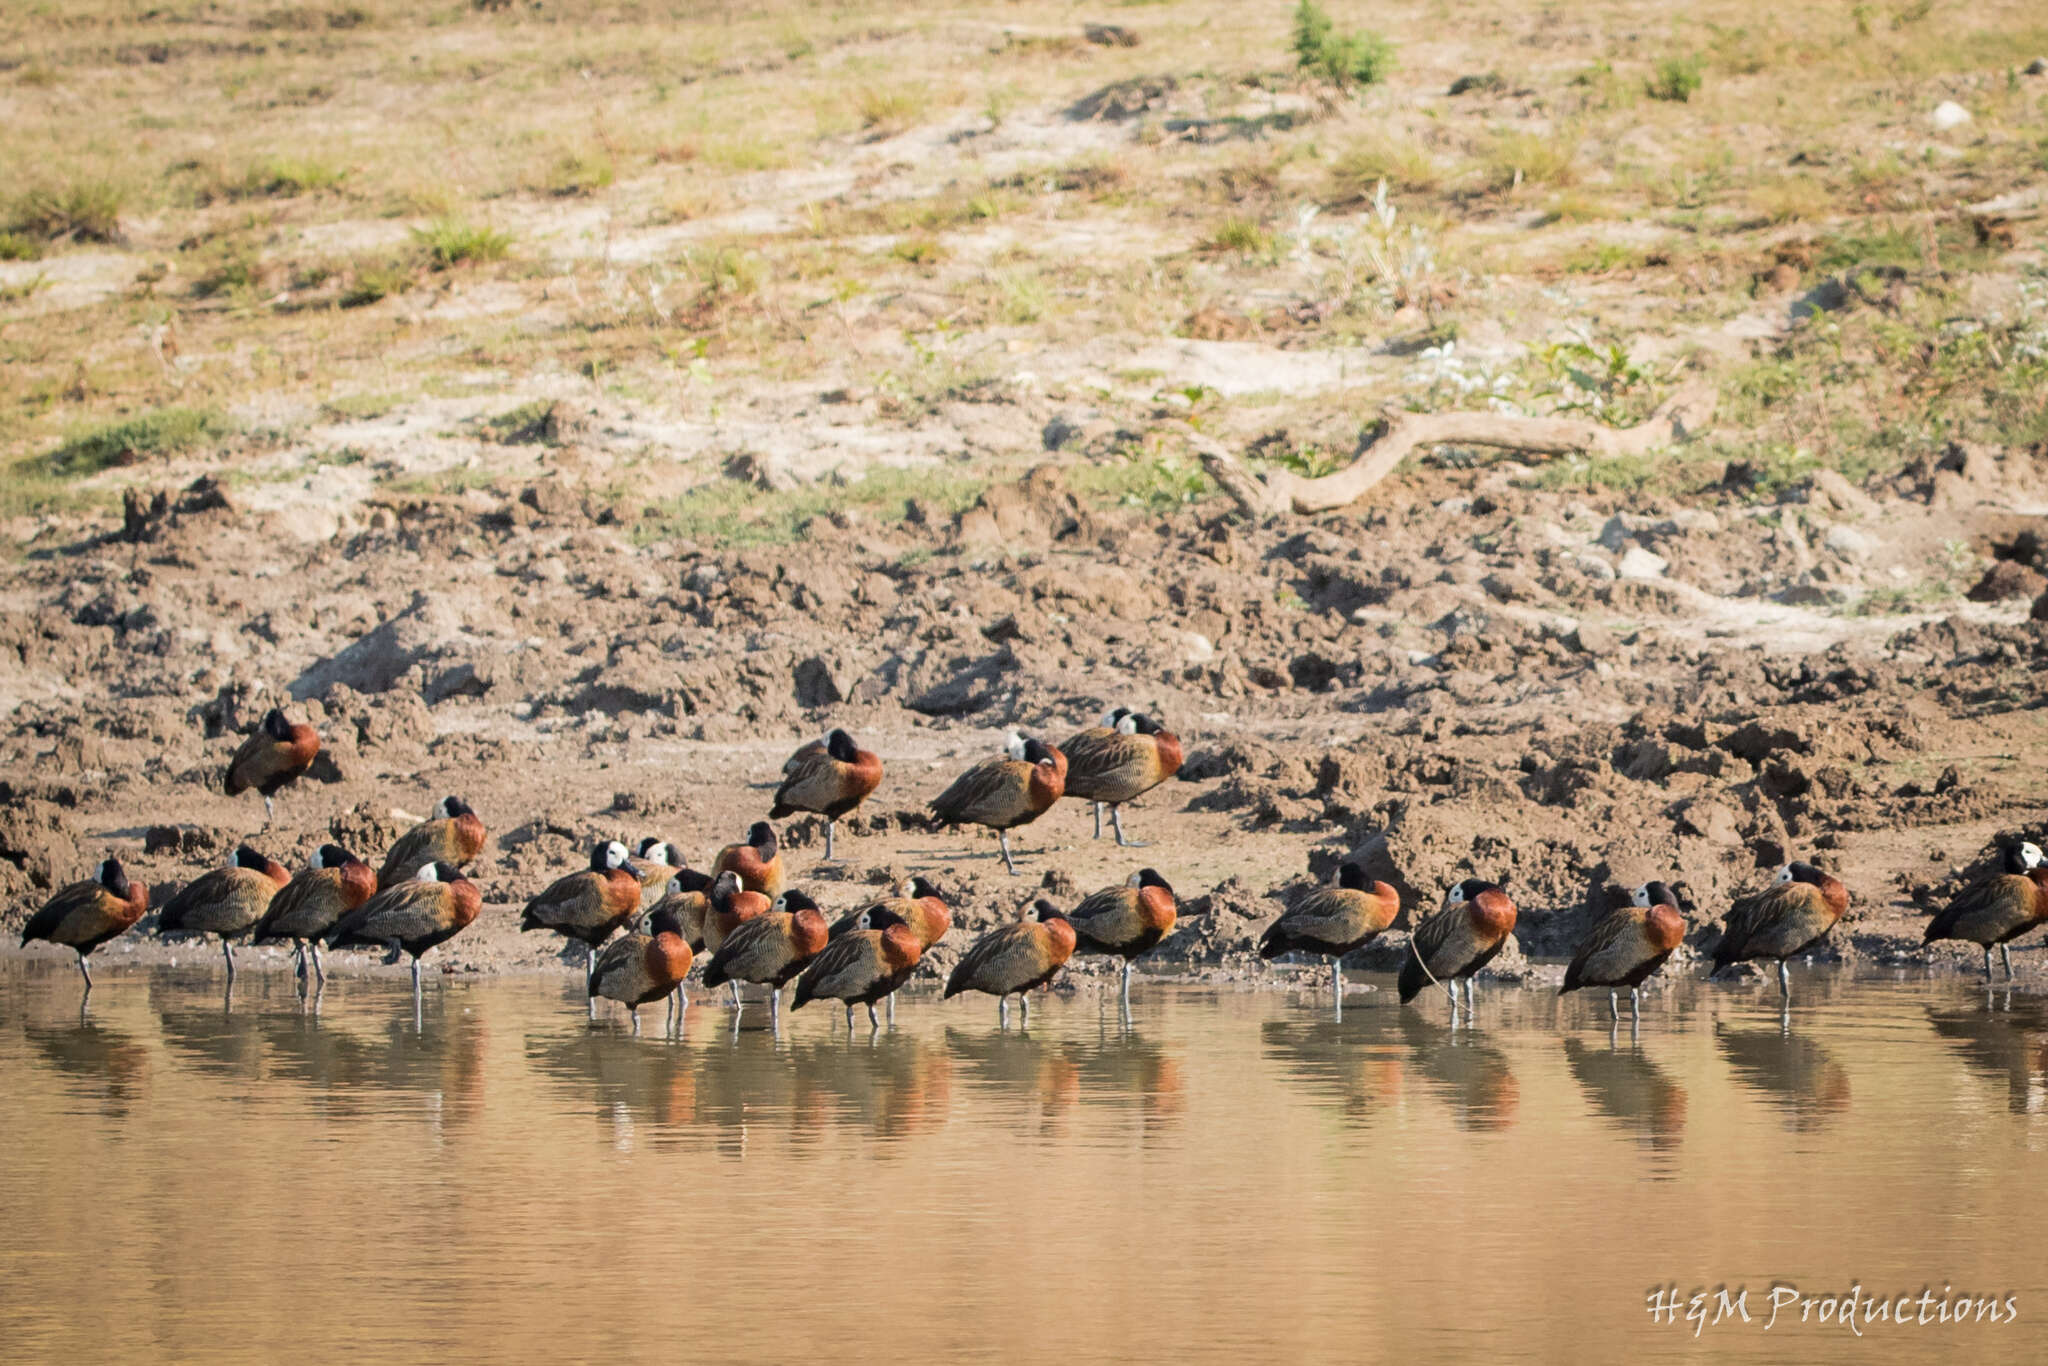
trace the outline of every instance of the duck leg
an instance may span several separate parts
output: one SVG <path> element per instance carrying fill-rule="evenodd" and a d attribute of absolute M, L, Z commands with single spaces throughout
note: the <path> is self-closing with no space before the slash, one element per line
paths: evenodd
<path fill-rule="evenodd" d="M 999 843 L 1003 859 L 1010 875 L 1015 876 L 1017 872 L 1007 839 L 1007 830 L 998 830 Z"/>
<path fill-rule="evenodd" d="M 733 1009 L 737 1014 L 742 1008 L 742 1000 L 738 981 L 734 978 L 729 984 Z"/>
<path fill-rule="evenodd" d="M 1129 1007 L 1131 981 L 1133 968 L 1130 960 L 1126 959 L 1123 964 L 1121 975 L 1121 984 L 1120 997 L 1123 1007 L 1127 1011 Z"/>
<path fill-rule="evenodd" d="M 1332 989 L 1335 996 L 1341 998 L 1343 990 L 1341 972 L 1341 958 L 1333 956 L 1330 961 Z"/>
<path fill-rule="evenodd" d="M 771 1030 L 779 1032 L 779 1005 L 780 989 L 771 987 L 770 1002 Z M 872 1005 L 869 1011 L 872 1015 Z"/>
<path fill-rule="evenodd" d="M 854 1005 L 851 1001 L 845 1002 L 845 1009 L 847 1030 L 850 1038 L 854 1027 Z"/>
<path fill-rule="evenodd" d="M 1112 804 L 1110 808 L 1116 843 L 1119 847 L 1147 847 L 1147 842 L 1132 841 L 1125 836 L 1121 822 L 1121 809 L 1119 804 Z"/>
<path fill-rule="evenodd" d="M 1468 976 L 1465 980 L 1465 987 L 1466 1007 L 1468 1016 L 1476 1012 L 1476 979 Z"/>
<path fill-rule="evenodd" d="M 826 830 L 824 861 L 829 862 L 835 861 L 835 842 L 836 820 L 828 818 Z"/>
<path fill-rule="evenodd" d="M 1994 980 L 1995 976 L 1992 959 L 1993 953 L 1993 946 L 1987 943 L 1983 947 L 1984 966 L 1987 982 Z"/>
<path fill-rule="evenodd" d="M 628 1007 L 632 1023 L 631 1033 L 635 1036 L 638 1036 L 640 1029 L 640 1015 L 637 1007 Z"/>
<path fill-rule="evenodd" d="M 2009 952 L 2009 946 L 2001 942 L 1999 949 L 2007 981 L 2011 981 L 2013 977 L 2013 972 L 2010 961 Z"/>
<path fill-rule="evenodd" d="M 236 973 L 231 944 L 224 936 L 221 941 L 228 978 L 231 984 Z"/>
<path fill-rule="evenodd" d="M 886 1006 L 888 1024 L 893 1028 L 896 1021 L 895 993 L 891 992 L 887 997 Z"/>
<path fill-rule="evenodd" d="M 92 991 L 93 984 L 85 954 L 81 952 L 77 958 L 79 969 L 84 980 L 85 991 L 88 995 Z"/>
<path fill-rule="evenodd" d="M 265 828 L 267 829 L 274 818 L 274 800 L 272 796 L 266 794 L 264 798 L 266 811 Z"/>
<path fill-rule="evenodd" d="M 306 944 L 304 940 L 295 940 L 295 976 L 303 983 L 308 973 L 306 951 Z"/>
<path fill-rule="evenodd" d="M 1638 987 L 1631 987 L 1631 1009 L 1632 1025 L 1640 1022 L 1640 991 Z"/>
<path fill-rule="evenodd" d="M 1618 992 L 1614 989 L 1610 989 L 1610 1006 L 1612 1018 L 1618 1022 L 1619 1017 L 1618 1000 Z"/>
<path fill-rule="evenodd" d="M 999 1028 L 1007 1028 L 1007 996 L 999 996 Z"/>
<path fill-rule="evenodd" d="M 873 1002 L 867 1002 L 866 1008 L 871 1027 L 871 1035 L 879 1031 L 881 1026 L 879 1017 Z"/>
<path fill-rule="evenodd" d="M 1022 1016 L 1020 1028 L 1028 1028 L 1029 1020 L 1029 992 L 1019 993 Z"/>
<path fill-rule="evenodd" d="M 1098 801 L 1092 803 L 1094 820 L 1094 829 L 1093 838 L 1100 839 L 1102 835 L 1102 825 L 1103 803 Z"/>
<path fill-rule="evenodd" d="M 1780 958 L 1778 972 L 1781 989 L 1781 999 L 1789 1005 L 1790 994 L 1789 987 L 1789 965 L 1787 960 Z"/>
<path fill-rule="evenodd" d="M 595 1006 L 595 997 L 594 993 L 587 993 L 587 1017 L 589 1021 L 594 1021 L 596 1017 Z"/>

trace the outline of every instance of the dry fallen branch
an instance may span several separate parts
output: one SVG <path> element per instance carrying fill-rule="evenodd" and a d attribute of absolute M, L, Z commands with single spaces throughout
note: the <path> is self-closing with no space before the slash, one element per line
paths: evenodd
<path fill-rule="evenodd" d="M 1273 468 L 1255 473 L 1219 444 L 1196 433 L 1190 443 L 1212 479 L 1248 516 L 1261 517 L 1288 513 L 1308 515 L 1349 506 L 1388 475 L 1413 451 L 1435 445 L 1483 446 L 1545 456 L 1585 455 L 1609 458 L 1641 454 L 1688 439 L 1709 423 L 1717 400 L 1713 388 L 1702 383 L 1682 390 L 1643 422 L 1631 428 L 1613 428 L 1588 420 L 1558 417 L 1528 417 L 1469 411 L 1388 414 L 1384 431 L 1346 468 L 1316 479 Z"/>

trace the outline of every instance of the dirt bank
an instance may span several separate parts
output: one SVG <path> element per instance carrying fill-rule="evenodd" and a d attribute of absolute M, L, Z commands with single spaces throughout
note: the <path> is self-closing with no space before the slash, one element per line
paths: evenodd
<path fill-rule="evenodd" d="M 56 886 L 113 850 L 162 896 L 246 840 L 295 866 L 330 837 L 372 856 L 443 792 L 461 793 L 487 821 L 483 919 L 439 954 L 448 972 L 571 971 L 582 955 L 515 931 L 517 906 L 604 837 L 666 836 L 700 862 L 764 812 L 784 755 L 829 724 L 845 725 L 888 760 L 886 785 L 842 833 L 843 865 L 821 866 L 822 827 L 798 820 L 786 832 L 797 880 L 835 909 L 914 869 L 953 894 L 960 932 L 934 955 L 943 970 L 967 938 L 1046 892 L 1065 899 L 1156 865 L 1180 891 L 1184 919 L 1156 968 L 1254 974 L 1253 939 L 1294 887 L 1360 852 L 1418 908 L 1468 870 L 1502 879 L 1520 904 L 1519 946 L 1496 965 L 1510 979 L 1563 952 L 1616 888 L 1657 876 L 1674 884 L 1707 945 L 1730 898 L 1795 853 L 1838 870 L 1856 901 L 1822 960 L 1970 968 L 1975 952 L 1918 947 L 1924 918 L 1989 859 L 1996 837 L 2048 826 L 2037 775 L 2048 746 L 2048 628 L 2023 597 L 1888 615 L 1842 607 L 1873 584 L 1921 586 L 1934 547 L 1956 543 L 2036 573 L 2042 490 L 2034 453 L 1971 450 L 1867 492 L 1805 483 L 1766 501 L 1734 484 L 1668 504 L 1541 488 L 1519 466 L 1411 471 L 1371 507 L 1251 527 L 1206 504 L 1165 516 L 1078 498 L 1050 465 L 954 518 L 932 513 L 883 529 L 850 512 L 813 518 L 796 544 L 714 551 L 631 539 L 632 508 L 601 507 L 558 481 L 370 504 L 361 530 L 314 542 L 208 486 L 1 571 L 0 927 L 13 928 Z M 1184 737 L 1187 768 L 1128 813 L 1142 851 L 1090 840 L 1087 807 L 1068 801 L 1019 835 L 1024 877 L 1006 877 L 989 838 L 927 830 L 922 805 L 1013 725 L 1057 741 L 1115 702 L 1144 707 Z M 276 825 L 217 787 L 235 740 L 277 699 L 319 726 L 328 747 L 314 777 L 280 797 Z M 133 950 L 144 962 L 218 952 L 182 944 Z M 1387 965 L 1404 937 L 1396 931 L 1360 965 Z"/>

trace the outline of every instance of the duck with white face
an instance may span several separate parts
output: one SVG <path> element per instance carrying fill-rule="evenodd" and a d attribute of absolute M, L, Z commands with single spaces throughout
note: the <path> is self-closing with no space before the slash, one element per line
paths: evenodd
<path fill-rule="evenodd" d="M 2039 845 L 2025 841 L 2009 845 L 2001 856 L 2000 872 L 1971 884 L 1961 892 L 1928 925 L 1923 942 L 1930 944 L 1945 940 L 1961 940 L 1982 946 L 1987 982 L 1993 979 L 1992 950 L 1997 947 L 2009 982 L 2013 977 L 2008 945 L 2048 921 L 2048 871 Z"/>
<path fill-rule="evenodd" d="M 593 846 L 588 869 L 558 879 L 528 903 L 522 915 L 521 931 L 550 930 L 586 946 L 586 974 L 595 967 L 598 947 L 640 910 L 643 886 L 631 866 L 630 855 L 624 843 L 606 840 Z"/>
<path fill-rule="evenodd" d="M 1841 882 L 1808 862 L 1794 861 L 1779 870 L 1770 889 L 1736 901 L 1727 915 L 1722 939 L 1713 951 L 1713 965 L 1709 978 L 1734 962 L 1764 959 L 1777 960 L 1782 1003 L 1789 1009 L 1789 960 L 1823 940 L 1849 908 L 1849 895 Z"/>
<path fill-rule="evenodd" d="M 1558 994 L 1562 995 L 1586 987 L 1609 986 L 1611 1017 L 1619 1021 L 1618 990 L 1626 986 L 1631 992 L 1632 1018 L 1640 1019 L 1640 985 L 1661 967 L 1683 940 L 1686 925 L 1675 895 L 1663 881 L 1642 884 L 1631 892 L 1631 904 L 1614 910 L 1597 922 L 1580 942 Z"/>
<path fill-rule="evenodd" d="M 1067 760 L 1064 795 L 1093 802 L 1096 839 L 1101 837 L 1103 807 L 1108 806 L 1117 845 L 1141 848 L 1141 844 L 1126 837 L 1121 820 L 1121 807 L 1175 776 L 1184 763 L 1180 739 L 1148 715 L 1117 707 L 1102 717 L 1102 724 L 1079 732 L 1060 747 Z"/>

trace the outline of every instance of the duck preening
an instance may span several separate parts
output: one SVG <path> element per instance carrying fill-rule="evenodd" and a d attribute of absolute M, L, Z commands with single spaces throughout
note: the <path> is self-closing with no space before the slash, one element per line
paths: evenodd
<path fill-rule="evenodd" d="M 527 903 L 520 924 L 521 931 L 550 930 L 586 945 L 586 971 L 595 968 L 597 948 L 640 909 L 642 887 L 628 863 L 629 855 L 623 843 L 607 840 L 594 846 L 588 869 L 559 879 Z"/>
<path fill-rule="evenodd" d="M 704 921 L 704 938 L 706 947 L 715 958 L 728 938 L 746 923 L 767 914 L 773 908 L 770 899 L 762 893 L 745 888 L 738 873 L 729 869 L 718 874 L 708 892 Z M 732 1004 L 736 1012 L 741 1008 L 741 997 L 737 980 L 728 980 Z"/>
<path fill-rule="evenodd" d="M 847 731 L 835 728 L 821 740 L 800 747 L 784 764 L 784 780 L 776 792 L 769 819 L 778 821 L 798 812 L 818 813 L 826 818 L 825 861 L 834 861 L 836 820 L 855 811 L 878 787 L 883 777 L 883 763 L 875 753 L 860 749 Z"/>
<path fill-rule="evenodd" d="M 2030 841 L 2010 845 L 2002 855 L 2000 873 L 1974 883 L 1958 894 L 1927 926 L 1923 942 L 1930 944 L 1942 940 L 1962 940 L 1982 946 L 1987 982 L 1993 978 L 1992 949 L 1997 946 L 2009 983 L 2013 976 L 2008 944 L 2048 921 L 2048 867 L 2043 867 L 2043 851 Z"/>
<path fill-rule="evenodd" d="M 675 844 L 654 836 L 641 838 L 627 864 L 641 883 L 643 903 L 651 910 L 652 900 L 660 899 L 677 874 L 685 869 L 686 861 Z"/>
<path fill-rule="evenodd" d="M 771 901 L 784 891 L 784 872 L 777 835 L 772 825 L 765 820 L 751 825 L 745 842 L 726 846 L 719 851 L 710 870 L 713 878 L 730 871 L 738 877 L 745 891 L 757 893 Z"/>
<path fill-rule="evenodd" d="M 411 956 L 412 982 L 416 999 L 421 989 L 420 958 L 425 952 L 455 936 L 475 920 L 481 908 L 481 890 L 452 864 L 438 863 L 423 867 L 411 880 L 380 892 L 336 922 L 326 938 L 329 948 L 388 947 L 393 962 L 401 951 Z"/>
<path fill-rule="evenodd" d="M 87 959 L 99 946 L 128 930 L 149 910 L 149 888 L 130 880 L 118 860 L 110 857 L 99 864 L 92 879 L 71 883 L 60 889 L 26 922 L 21 932 L 21 946 L 38 940 L 74 949 L 88 995 L 93 985 Z"/>
<path fill-rule="evenodd" d="M 252 930 L 263 918 L 277 892 L 291 880 L 286 869 L 246 845 L 237 849 L 228 865 L 195 878 L 162 908 L 158 922 L 159 934 L 212 933 L 219 937 L 230 983 L 236 972 L 230 941 Z"/>
<path fill-rule="evenodd" d="M 1711 976 L 1734 962 L 1776 959 L 1782 999 L 1789 1007 L 1789 959 L 1823 940 L 1849 908 L 1848 892 L 1840 881 L 1811 864 L 1794 861 L 1781 869 L 1772 888 L 1734 903 L 1726 918 L 1723 936 L 1714 949 Z"/>
<path fill-rule="evenodd" d="M 872 1029 L 881 1026 L 873 1002 L 893 995 L 916 970 L 924 950 L 918 935 L 907 922 L 883 903 L 862 910 L 848 931 L 831 940 L 809 963 L 797 981 L 792 1007 L 795 1011 L 815 999 L 835 999 L 845 1003 L 847 1028 L 853 1030 L 855 1004 L 866 1005 Z"/>
<path fill-rule="evenodd" d="M 378 879 L 366 864 L 340 845 L 328 844 L 319 847 L 309 864 L 273 895 L 267 909 L 250 934 L 250 943 L 257 944 L 279 939 L 291 939 L 297 952 L 296 976 L 307 977 L 309 946 L 312 972 L 319 983 L 326 981 L 318 946 L 342 916 L 362 905 L 378 891 Z"/>
<path fill-rule="evenodd" d="M 1429 984 L 1446 985 L 1451 996 L 1454 1023 L 1458 1008 L 1457 982 L 1465 983 L 1465 1008 L 1469 1014 L 1476 1006 L 1475 975 L 1498 955 L 1515 926 L 1518 911 L 1501 886 L 1478 879 L 1467 879 L 1454 885 L 1446 895 L 1444 907 L 1415 927 L 1398 982 L 1400 1001 L 1409 1002 Z"/>
<path fill-rule="evenodd" d="M 1064 758 L 1058 751 L 1034 738 L 1014 737 L 1008 753 L 976 764 L 957 777 L 929 807 L 939 825 L 975 824 L 997 831 L 1003 860 L 1012 876 L 1017 873 L 1007 838 L 1008 831 L 1036 820 L 1058 800 L 1064 791 Z"/>
<path fill-rule="evenodd" d="M 1301 951 L 1329 958 L 1333 993 L 1342 995 L 1341 959 L 1377 937 L 1392 925 L 1401 910 L 1397 891 L 1387 883 L 1368 879 L 1361 864 L 1347 862 L 1339 867 L 1337 885 L 1308 892 L 1262 934 L 1258 947 L 1259 957 L 1269 960 L 1291 951 Z"/>
<path fill-rule="evenodd" d="M 280 708 L 270 709 L 256 730 L 239 746 L 224 775 L 224 790 L 231 797 L 253 788 L 264 797 L 267 824 L 274 814 L 274 795 L 309 771 L 320 750 L 319 736 L 311 725 L 290 723 Z"/>
<path fill-rule="evenodd" d="M 1077 931 L 1067 915 L 1052 903 L 1041 899 L 1035 903 L 1036 918 L 1004 925 L 982 936 L 968 949 L 950 975 L 942 996 L 949 998 L 969 990 L 998 996 L 1000 1024 L 1007 1023 L 1007 998 L 1014 993 L 1022 1002 L 1024 1023 L 1028 1026 L 1029 1008 L 1028 992 L 1050 981 L 1071 956 L 1077 944 Z"/>
<path fill-rule="evenodd" d="M 688 1001 L 681 994 L 682 984 L 692 965 L 693 955 L 676 914 L 659 906 L 647 914 L 648 932 L 627 934 L 611 942 L 592 964 L 586 978 L 590 1013 L 594 1017 L 596 999 L 604 998 L 622 1003 L 632 1017 L 634 1033 L 639 1033 L 638 1007 L 663 998 L 669 998 L 668 1022 L 679 1027 L 681 1013 Z"/>
<path fill-rule="evenodd" d="M 1127 1008 L 1134 960 L 1152 949 L 1173 931 L 1178 907 L 1171 887 L 1156 869 L 1146 868 L 1131 876 L 1126 884 L 1098 891 L 1085 899 L 1067 916 L 1075 938 L 1075 953 L 1119 956 L 1122 961 L 1120 999 Z"/>
<path fill-rule="evenodd" d="M 1184 755 L 1179 739 L 1151 717 L 1119 707 L 1106 714 L 1100 725 L 1079 732 L 1060 747 L 1067 760 L 1063 795 L 1093 802 L 1096 839 L 1102 836 L 1102 808 L 1108 806 L 1117 845 L 1143 847 L 1126 838 L 1121 821 L 1121 807 L 1178 774 Z"/>
<path fill-rule="evenodd" d="M 1612 1017 L 1619 1020 L 1618 990 L 1625 986 L 1631 993 L 1631 1016 L 1640 1019 L 1640 984 L 1660 969 L 1683 940 L 1686 922 L 1668 885 L 1659 880 L 1633 890 L 1630 905 L 1613 910 L 1594 925 L 1577 947 L 1558 994 L 1589 987 L 1609 986 Z"/>
<path fill-rule="evenodd" d="M 487 833 L 481 819 L 461 797 L 449 794 L 436 804 L 433 815 L 398 838 L 389 850 L 377 878 L 378 889 L 387 889 L 412 879 L 421 868 L 442 861 L 462 869 L 481 855 Z"/>
<path fill-rule="evenodd" d="M 780 991 L 829 943 L 829 927 L 816 903 L 800 890 L 785 891 L 770 910 L 739 923 L 724 938 L 705 970 L 704 982 L 708 990 L 729 982 L 749 982 L 770 988 L 771 1021 L 778 1019 Z"/>

